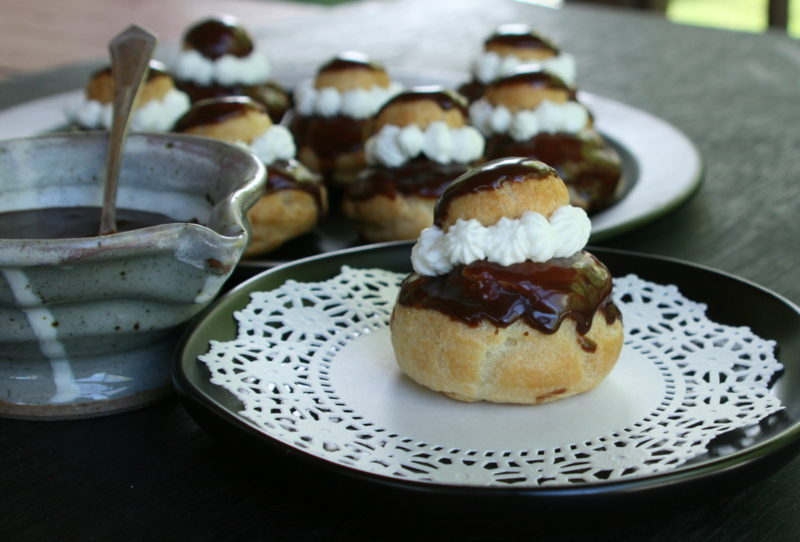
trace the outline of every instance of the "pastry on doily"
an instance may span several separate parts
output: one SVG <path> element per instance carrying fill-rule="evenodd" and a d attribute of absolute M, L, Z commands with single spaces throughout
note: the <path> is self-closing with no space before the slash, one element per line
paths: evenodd
<path fill-rule="evenodd" d="M 366 138 L 367 123 L 390 98 L 402 90 L 402 85 L 391 80 L 384 68 L 360 52 L 342 52 L 320 67 L 315 78 L 302 81 L 294 90 L 295 111 L 289 124 L 298 146 L 298 159 L 313 170 L 321 173 L 327 183 L 338 186 L 347 186 L 366 165 L 363 146 Z"/>
<path fill-rule="evenodd" d="M 271 66 L 266 56 L 255 48 L 252 38 L 237 18 L 229 15 L 220 15 L 202 21 L 189 28 L 183 36 L 182 49 L 173 60 L 172 67 L 178 88 L 187 93 L 193 102 L 211 98 L 235 96 L 247 96 L 265 105 L 273 122 L 278 123 L 291 105 L 290 95 L 279 83 L 271 79 Z"/>
<path fill-rule="evenodd" d="M 593 128 L 593 120 L 587 108 L 577 100 L 575 90 L 554 74 L 535 66 L 522 66 L 495 80 L 489 85 L 483 98 L 470 105 L 470 120 L 486 137 L 486 160 L 515 156 L 536 159 L 554 167 L 568 187 L 571 204 L 582 208 L 591 214 L 606 208 L 615 202 L 622 185 L 622 162 L 617 152 Z"/>
<path fill-rule="evenodd" d="M 571 54 L 563 52 L 556 43 L 547 37 L 531 29 L 527 24 L 503 24 L 484 41 L 484 49 L 473 61 L 471 69 L 472 79 L 460 87 L 459 91 L 471 102 L 477 100 L 483 96 L 489 84 L 497 78 L 521 65 L 530 64 L 537 64 L 555 74 L 570 86 L 574 86 L 576 73 L 575 60 Z"/>
<path fill-rule="evenodd" d="M 344 193 L 342 205 L 345 215 L 357 222 L 362 237 L 368 241 L 375 242 L 417 238 L 422 230 L 432 225 L 434 204 L 446 187 L 455 179 L 468 171 L 482 159 L 485 139 L 476 128 L 467 125 L 468 115 L 466 100 L 454 91 L 439 87 L 417 87 L 397 95 L 384 105 L 373 121 L 373 133 L 365 144 L 366 157 L 369 167 L 360 173 Z"/>
<path fill-rule="evenodd" d="M 176 89 L 174 81 L 163 64 L 151 59 L 145 83 L 135 107 L 131 120 L 130 130 L 140 132 L 167 132 L 171 130 L 176 120 L 190 108 L 190 100 L 186 94 Z M 113 121 L 113 105 L 115 84 L 110 65 L 93 73 L 85 87 L 83 100 L 72 110 L 68 112 L 70 120 L 82 128 L 90 130 L 97 129 L 110 129 Z"/>
<path fill-rule="evenodd" d="M 537 404 L 564 398 L 595 388 L 612 370 L 621 352 L 623 337 L 621 317 L 612 299 L 612 279 L 606 267 L 584 249 L 591 227 L 585 211 L 569 205 L 567 189 L 555 170 L 542 163 L 522 158 L 505 158 L 479 166 L 450 184 L 436 204 L 434 226 L 423 231 L 411 254 L 415 272 L 403 281 L 391 321 L 392 342 L 399 368 L 416 382 L 459 400 Z"/>
<path fill-rule="evenodd" d="M 176 124 L 175 131 L 212 138 L 243 146 L 253 152 L 267 167 L 267 181 L 263 197 L 247 212 L 252 231 L 252 239 L 243 257 L 254 257 L 269 253 L 289 240 L 308 232 L 322 219 L 327 211 L 327 192 L 319 177 L 294 159 L 296 148 L 290 132 L 285 127 L 273 124 L 264 105 L 246 97 L 230 97 L 204 100 L 196 103 Z"/>

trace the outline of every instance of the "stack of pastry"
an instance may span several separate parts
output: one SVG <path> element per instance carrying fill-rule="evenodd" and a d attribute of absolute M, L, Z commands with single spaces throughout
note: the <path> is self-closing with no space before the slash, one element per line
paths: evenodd
<path fill-rule="evenodd" d="M 235 96 L 247 96 L 265 105 L 274 123 L 279 122 L 290 105 L 289 95 L 277 82 L 270 80 L 271 67 L 265 55 L 256 50 L 249 34 L 236 18 L 228 15 L 220 15 L 200 22 L 188 29 L 184 36 L 182 49 L 173 62 L 172 67 L 178 87 L 189 95 L 193 103 L 204 99 Z"/>
<path fill-rule="evenodd" d="M 313 170 L 322 174 L 325 181 L 332 185 L 342 187 L 350 184 L 357 174 L 366 167 L 363 145 L 368 121 L 386 101 L 402 90 L 401 85 L 390 80 L 384 68 L 359 52 L 346 52 L 338 55 L 320 68 L 315 79 L 302 81 L 294 90 L 295 112 L 289 125 L 298 146 L 298 159 Z"/>
<path fill-rule="evenodd" d="M 146 81 L 135 107 L 131 120 L 130 130 L 140 132 L 166 132 L 171 130 L 175 121 L 190 108 L 189 96 L 175 88 L 174 82 L 164 65 L 152 59 L 150 63 Z M 110 66 L 93 73 L 86 86 L 83 100 L 70 114 L 71 120 L 84 129 L 110 129 L 113 121 L 113 106 L 115 85 Z"/>
<path fill-rule="evenodd" d="M 568 204 L 567 190 L 555 170 L 541 163 L 519 158 L 496 160 L 476 168 L 452 183 L 436 203 L 435 225 L 423 232 L 411 255 L 415 272 L 403 282 L 391 319 L 392 342 L 399 368 L 416 382 L 459 400 L 539 404 L 565 398 L 594 388 L 611 372 L 619 356 L 623 339 L 621 317 L 612 299 L 611 273 L 596 258 L 582 250 L 589 236 L 590 224 L 585 212 Z"/>
<path fill-rule="evenodd" d="M 198 102 L 176 123 L 175 131 L 207 137 L 240 145 L 249 149 L 265 163 L 268 175 L 264 196 L 247 212 L 252 231 L 252 238 L 244 257 L 250 257 L 262 255 L 273 251 L 285 242 L 311 230 L 324 216 L 327 210 L 327 193 L 318 176 L 310 171 L 294 159 L 295 145 L 290 132 L 285 127 L 273 124 L 264 105 L 245 97 L 231 97 L 205 100 Z"/>
<path fill-rule="evenodd" d="M 357 177 L 344 194 L 343 209 L 346 215 L 357 222 L 363 239 L 373 242 L 417 238 L 422 230 L 432 225 L 434 204 L 445 188 L 483 158 L 484 138 L 475 128 L 467 125 L 468 116 L 465 98 L 454 92 L 440 87 L 418 87 L 394 96 L 378 113 L 373 124 L 373 133 L 365 144 L 366 160 L 371 165 Z"/>
<path fill-rule="evenodd" d="M 471 103 L 483 96 L 488 85 L 497 78 L 521 65 L 536 64 L 556 75 L 569 85 L 574 87 L 576 70 L 574 57 L 562 51 L 553 41 L 523 24 L 507 24 L 501 26 L 485 40 L 483 52 L 472 63 L 472 79 L 458 89 Z"/>
<path fill-rule="evenodd" d="M 592 127 L 593 121 L 586 107 L 577 101 L 575 90 L 556 75 L 535 65 L 526 65 L 513 70 L 490 83 L 483 97 L 470 105 L 470 121 L 487 136 L 486 155 L 487 160 L 511 156 L 527 157 L 542 161 L 556 169 L 569 189 L 571 203 L 593 214 L 615 203 L 621 183 L 622 165 L 619 156 Z"/>

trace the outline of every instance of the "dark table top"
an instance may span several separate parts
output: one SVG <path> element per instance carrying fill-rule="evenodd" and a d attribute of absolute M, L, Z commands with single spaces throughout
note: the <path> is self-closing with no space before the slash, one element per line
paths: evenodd
<path fill-rule="evenodd" d="M 464 70 L 484 39 L 499 23 L 524 21 L 553 36 L 579 60 L 579 88 L 636 106 L 668 121 L 686 133 L 699 148 L 705 163 L 704 185 L 686 204 L 659 220 L 601 244 L 605 246 L 685 259 L 744 277 L 799 303 L 800 161 L 795 158 L 800 147 L 800 44 L 780 34 L 755 35 L 674 25 L 653 14 L 571 5 L 555 11 L 506 0 L 391 1 L 347 4 L 297 22 L 253 30 L 277 67 L 310 71 L 334 50 L 361 49 L 393 66 Z M 443 525 L 419 526 L 387 505 L 373 506 L 344 486 L 338 494 L 334 481 L 274 455 L 252 456 L 229 442 L 214 439 L 195 423 L 175 397 L 133 412 L 85 420 L 48 422 L 0 419 L 0 540 L 388 540 L 403 539 L 470 540 L 474 537 Z M 508 525 L 529 522 L 524 539 L 591 541 L 675 540 L 800 541 L 800 458 L 778 472 L 736 494 L 723 494 L 702 505 L 649 517 L 627 516 L 623 524 L 584 525 L 578 517 L 561 531 L 538 531 L 535 519 L 508 517 Z M 84 65 L 18 79 L 0 86 L 0 108 L 82 86 L 94 65 Z"/>

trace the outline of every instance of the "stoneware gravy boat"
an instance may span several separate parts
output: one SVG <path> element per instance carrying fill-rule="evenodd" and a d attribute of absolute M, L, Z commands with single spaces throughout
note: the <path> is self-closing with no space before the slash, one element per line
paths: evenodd
<path fill-rule="evenodd" d="M 130 134 L 121 164 L 117 208 L 162 213 L 176 222 L 100 237 L 56 239 L 0 239 L 0 416 L 33 419 L 60 419 L 93 416 L 141 407 L 172 393 L 170 366 L 174 348 L 184 324 L 211 302 L 235 267 L 250 238 L 246 211 L 259 199 L 264 187 L 265 167 L 254 155 L 237 147 L 209 139 L 171 134 Z M 0 141 L 0 213 L 39 208 L 101 206 L 107 133 L 52 134 L 34 138 Z"/>

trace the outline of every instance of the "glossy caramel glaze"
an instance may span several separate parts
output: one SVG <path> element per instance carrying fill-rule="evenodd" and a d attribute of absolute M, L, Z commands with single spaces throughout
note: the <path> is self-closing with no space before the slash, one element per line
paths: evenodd
<path fill-rule="evenodd" d="M 309 194 L 314 200 L 317 207 L 319 220 L 323 219 L 326 213 L 326 206 L 323 199 L 321 179 L 296 160 L 277 160 L 267 168 L 267 179 L 264 194 L 267 195 L 288 189 L 301 190 Z"/>
<path fill-rule="evenodd" d="M 236 18 L 224 15 L 219 17 L 202 21 L 188 30 L 184 37 L 184 49 L 190 49 L 198 51 L 201 55 L 209 59 L 214 60 L 225 55 L 231 55 L 237 57 L 247 57 L 253 50 L 253 43 L 246 30 L 241 26 Z"/>
<path fill-rule="evenodd" d="M 544 179 L 556 175 L 556 171 L 541 163 L 525 158 L 514 157 L 498 159 L 484 165 L 480 168 L 472 170 L 454 181 L 446 188 L 437 202 L 434 211 L 434 225 L 440 226 L 446 221 L 451 202 L 464 195 L 499 189 L 504 183 L 519 183 Z"/>
<path fill-rule="evenodd" d="M 452 181 L 470 170 L 470 165 L 457 163 L 443 164 L 430 160 L 424 157 L 419 157 L 395 168 L 379 167 L 371 167 L 361 172 L 348 188 L 347 197 L 354 201 L 361 201 L 383 196 L 393 200 L 398 195 L 415 196 L 434 200 L 438 198 Z"/>
<path fill-rule="evenodd" d="M 0 239 L 67 239 L 97 237 L 99 233 L 102 209 L 98 207 L 58 207 L 56 208 L 32 209 L 0 213 Z M 136 210 L 116 209 L 117 232 L 126 232 L 153 226 L 175 223 L 174 219 L 162 214 Z"/>
<path fill-rule="evenodd" d="M 266 108 L 261 104 L 249 98 L 241 96 L 204 100 L 196 103 L 177 121 L 173 131 L 182 132 L 195 127 L 221 123 L 225 121 L 245 114 L 250 111 L 261 113 L 266 113 Z"/>
<path fill-rule="evenodd" d="M 478 327 L 484 320 L 497 327 L 504 328 L 521 319 L 534 329 L 546 334 L 556 333 L 566 317 L 573 319 L 579 334 L 584 335 L 590 331 L 595 314 L 602 313 L 609 325 L 621 317 L 612 299 L 612 280 L 608 269 L 588 252 L 580 252 L 571 257 L 554 259 L 540 263 L 528 261 L 506 266 L 483 260 L 456 267 L 447 275 L 427 276 L 412 274 L 402 283 L 398 299 L 400 306 L 436 310 L 471 327 Z M 589 341 L 584 348 L 593 348 Z"/>
<path fill-rule="evenodd" d="M 535 32 L 529 27 L 523 24 L 506 24 L 500 26 L 496 31 L 485 40 L 486 45 L 494 43 L 501 44 L 516 48 L 525 49 L 540 49 L 552 52 L 554 56 L 559 54 L 559 49 L 552 41 L 541 35 Z"/>
<path fill-rule="evenodd" d="M 247 97 L 265 106 L 273 123 L 279 123 L 291 105 L 289 93 L 278 84 L 270 81 L 259 85 L 234 85 L 230 86 L 212 85 L 200 85 L 191 81 L 176 81 L 176 87 L 188 95 L 192 103 L 209 99 L 242 96 Z"/>
<path fill-rule="evenodd" d="M 595 132 L 587 130 L 577 134 L 539 134 L 528 140 L 519 142 L 504 134 L 496 134 L 487 138 L 485 156 L 489 160 L 510 156 L 522 156 L 543 162 L 554 168 L 570 190 L 571 203 L 593 213 L 597 212 L 614 203 L 622 173 L 622 163 L 618 154 Z"/>

